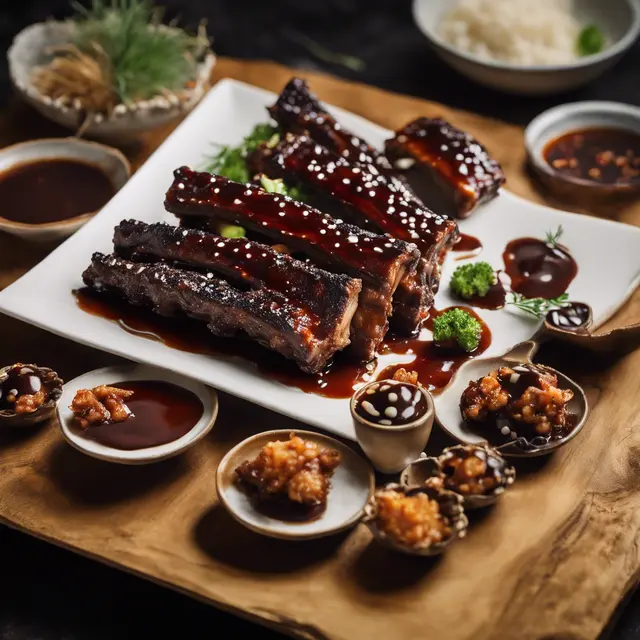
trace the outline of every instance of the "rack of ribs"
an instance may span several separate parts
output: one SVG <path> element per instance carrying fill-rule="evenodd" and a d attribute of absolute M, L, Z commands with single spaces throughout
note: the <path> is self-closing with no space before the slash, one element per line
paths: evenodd
<path fill-rule="evenodd" d="M 278 124 L 282 131 L 307 136 L 355 165 L 360 166 L 372 175 L 380 175 L 389 186 L 408 200 L 415 200 L 421 204 L 416 195 L 399 172 L 394 169 L 389 159 L 361 138 L 343 127 L 321 104 L 310 91 L 306 82 L 299 78 L 293 78 L 284 88 L 275 104 L 268 108 L 269 114 Z"/>
<path fill-rule="evenodd" d="M 174 316 L 184 315 L 205 322 L 212 333 L 219 336 L 247 335 L 266 347 L 296 362 L 303 371 L 314 373 L 321 371 L 336 353 L 349 343 L 350 323 L 357 304 L 359 282 L 352 280 L 344 283 L 341 294 L 334 292 L 331 312 L 325 316 L 315 313 L 301 296 L 284 294 L 267 288 L 242 290 L 215 276 L 211 271 L 203 272 L 181 268 L 163 261 L 150 263 L 132 261 L 119 256 L 94 253 L 90 265 L 83 274 L 84 283 L 93 289 L 121 297 L 131 304 L 146 307 L 161 315 Z M 335 279 L 327 278 L 323 286 L 330 290 L 335 284 Z"/>
<path fill-rule="evenodd" d="M 307 257 L 321 268 L 363 280 L 357 309 L 353 317 L 350 350 L 354 356 L 365 361 L 373 359 L 378 346 L 386 334 L 394 296 L 400 282 L 417 267 L 420 254 L 415 245 L 371 232 L 335 219 L 319 210 L 281 195 L 269 193 L 251 185 L 236 183 L 221 177 L 183 167 L 174 172 L 174 182 L 166 193 L 165 208 L 189 226 L 198 225 L 211 228 L 211 223 L 222 221 L 243 226 L 250 234 L 258 234 L 261 242 L 267 237 Z"/>
<path fill-rule="evenodd" d="M 250 158 L 252 170 L 272 176 L 300 182 L 323 196 L 329 196 L 337 208 L 336 214 L 345 217 L 355 224 L 395 238 L 416 244 L 421 253 L 421 259 L 415 272 L 405 274 L 394 300 L 393 327 L 406 335 L 415 332 L 428 315 L 439 285 L 440 266 L 446 254 L 458 238 L 457 226 L 454 221 L 412 201 L 407 201 L 378 176 L 374 176 L 304 135 L 288 134 L 273 148 L 262 144 Z"/>
<path fill-rule="evenodd" d="M 466 218 L 479 206 L 495 198 L 506 178 L 498 162 L 491 158 L 484 146 L 471 136 L 444 120 L 423 117 L 415 120 L 396 132 L 395 137 L 386 142 L 386 153 L 396 169 L 403 172 L 407 180 L 422 201 L 435 210 L 453 217 Z"/>

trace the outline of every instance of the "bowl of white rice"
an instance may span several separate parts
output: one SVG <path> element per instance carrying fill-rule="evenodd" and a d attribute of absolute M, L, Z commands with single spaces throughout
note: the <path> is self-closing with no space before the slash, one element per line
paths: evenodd
<path fill-rule="evenodd" d="M 511 93 L 537 95 L 562 92 L 588 83 L 616 63 L 632 45 L 640 33 L 640 0 L 414 0 L 413 12 L 416 23 L 441 58 L 462 74 L 482 84 Z"/>

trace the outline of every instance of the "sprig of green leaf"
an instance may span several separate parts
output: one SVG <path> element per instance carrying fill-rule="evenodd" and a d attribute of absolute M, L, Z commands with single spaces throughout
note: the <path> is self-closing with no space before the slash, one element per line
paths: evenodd
<path fill-rule="evenodd" d="M 536 318 L 544 318 L 549 311 L 553 309 L 565 306 L 568 302 L 568 294 L 564 293 L 557 297 L 552 299 L 540 298 L 529 298 L 517 293 L 509 293 L 507 299 L 507 304 L 512 305 L 527 314 Z"/>
<path fill-rule="evenodd" d="M 354 72 L 362 72 L 366 67 L 366 62 L 358 57 L 350 55 L 333 52 L 329 50 L 305 34 L 294 30 L 289 29 L 287 32 L 289 38 L 303 47 L 316 58 L 324 62 L 342 66 Z"/>
<path fill-rule="evenodd" d="M 589 24 L 582 28 L 578 36 L 576 48 L 578 53 L 581 57 L 597 54 L 603 50 L 605 46 L 605 37 L 601 29 L 596 24 Z"/>
<path fill-rule="evenodd" d="M 548 245 L 553 246 L 557 245 L 564 232 L 563 225 L 560 224 L 555 231 L 548 231 L 545 235 L 545 241 Z"/>

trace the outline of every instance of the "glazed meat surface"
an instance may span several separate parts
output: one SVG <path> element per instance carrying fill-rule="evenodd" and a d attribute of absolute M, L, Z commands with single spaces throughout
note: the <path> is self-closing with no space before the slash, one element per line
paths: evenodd
<path fill-rule="evenodd" d="M 294 360 L 303 371 L 314 373 L 323 369 L 337 351 L 348 345 L 351 319 L 356 306 L 355 300 L 347 307 L 338 322 L 327 327 L 325 319 L 316 315 L 307 307 L 293 301 L 277 292 L 266 289 L 242 291 L 215 277 L 212 272 L 202 273 L 174 267 L 162 262 L 150 264 L 133 262 L 113 255 L 94 253 L 90 267 L 83 274 L 84 284 L 98 291 L 115 294 L 132 304 L 150 308 L 158 314 L 167 316 L 184 315 L 205 322 L 214 335 L 231 336 L 244 333 L 266 347 Z"/>
<path fill-rule="evenodd" d="M 322 325 L 326 328 L 340 322 L 345 309 L 355 304 L 361 288 L 361 281 L 342 275 L 327 272 L 307 262 L 297 260 L 288 255 L 274 251 L 271 247 L 242 238 L 227 238 L 203 231 L 179 228 L 165 223 L 148 224 L 133 220 L 122 221 L 114 230 L 114 248 L 119 255 L 139 261 L 151 259 L 161 259 L 177 262 L 191 268 L 205 269 L 222 275 L 226 280 L 243 288 L 259 289 L 264 287 L 308 306 L 311 311 L 325 320 Z"/>
<path fill-rule="evenodd" d="M 261 499 L 269 499 L 286 496 L 291 501 L 310 506 L 326 504 L 330 483 L 330 479 L 341 460 L 340 453 L 334 449 L 322 449 L 315 443 L 291 434 L 289 441 L 273 441 L 264 446 L 256 458 L 242 463 L 236 470 L 238 478 L 256 488 Z"/>
<path fill-rule="evenodd" d="M 166 194 L 165 207 L 188 224 L 221 220 L 239 225 L 270 238 L 310 257 L 313 262 L 332 272 L 345 273 L 362 280 L 362 287 L 357 310 L 353 319 L 352 350 L 355 356 L 366 361 L 373 359 L 378 345 L 386 334 L 394 293 L 405 275 L 413 272 L 420 256 L 415 245 L 372 233 L 335 219 L 314 208 L 281 195 L 268 193 L 256 187 L 233 182 L 220 176 L 197 172 L 184 167 L 175 172 L 174 182 Z"/>
<path fill-rule="evenodd" d="M 305 80 L 294 77 L 285 87 L 274 105 L 269 108 L 269 113 L 283 131 L 308 135 L 311 139 L 348 160 L 352 164 L 362 167 L 369 173 L 383 177 L 388 185 L 408 200 L 417 200 L 416 195 L 394 169 L 389 159 L 362 139 L 343 127 L 321 104 L 311 92 Z"/>
<path fill-rule="evenodd" d="M 125 403 L 135 392 L 105 385 L 100 385 L 92 389 L 82 389 L 78 390 L 69 408 L 73 413 L 77 424 L 83 429 L 108 423 L 123 422 L 133 415 Z"/>
<path fill-rule="evenodd" d="M 358 225 L 417 245 L 421 253 L 421 260 L 415 273 L 407 274 L 399 287 L 394 304 L 394 327 L 405 333 L 413 333 L 427 316 L 439 285 L 440 264 L 459 235 L 455 222 L 413 202 L 408 202 L 382 180 L 318 144 L 306 136 L 294 136 L 289 134 L 274 147 L 263 146 L 252 155 L 253 168 L 281 178 L 297 180 L 315 191 L 331 197 L 340 205 L 339 213 Z"/>
<path fill-rule="evenodd" d="M 386 142 L 386 153 L 395 169 L 403 172 L 407 180 L 422 201 L 427 205 L 440 213 L 453 217 L 466 218 L 480 205 L 489 201 L 497 196 L 500 188 L 505 181 L 505 176 L 498 162 L 491 158 L 486 149 L 476 139 L 444 120 L 423 117 L 415 120 L 396 132 L 396 136 Z"/>

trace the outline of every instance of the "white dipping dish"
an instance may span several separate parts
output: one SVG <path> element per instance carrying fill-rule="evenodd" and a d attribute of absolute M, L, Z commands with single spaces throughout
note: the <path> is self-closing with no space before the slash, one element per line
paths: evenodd
<path fill-rule="evenodd" d="M 66 383 L 58 405 L 58 419 L 63 436 L 73 447 L 92 457 L 111 462 L 130 465 L 141 465 L 160 461 L 178 455 L 195 444 L 208 434 L 214 425 L 218 414 L 218 399 L 216 391 L 199 382 L 168 371 L 144 365 L 123 365 L 97 369 L 84 374 Z M 74 423 L 74 417 L 69 407 L 78 390 L 86 388 L 90 389 L 99 385 L 136 380 L 167 382 L 191 391 L 199 398 L 203 406 L 203 412 L 200 419 L 189 432 L 174 441 L 157 446 L 133 450 L 123 450 L 110 447 L 84 436 L 81 431 Z"/>
<path fill-rule="evenodd" d="M 315 432 L 295 430 L 273 430 L 249 437 L 228 452 L 219 464 L 216 477 L 217 492 L 220 501 L 236 520 L 254 532 L 270 537 L 291 540 L 313 539 L 335 534 L 357 524 L 364 512 L 364 508 L 375 488 L 373 468 L 362 457 L 346 445 L 335 439 Z M 254 459 L 268 442 L 289 440 L 292 432 L 303 439 L 311 441 L 323 448 L 335 448 L 341 453 L 341 462 L 333 474 L 325 511 L 317 519 L 307 522 L 288 522 L 268 517 L 256 510 L 247 494 L 237 486 L 235 470 L 243 461 Z"/>
<path fill-rule="evenodd" d="M 461 74 L 481 84 L 510 93 L 529 95 L 551 94 L 570 90 L 590 82 L 616 63 L 632 45 L 640 33 L 640 7 L 635 0 L 612 0 L 605 2 L 598 0 L 573 0 L 573 10 L 581 24 L 596 24 L 604 33 L 609 46 L 601 52 L 566 64 L 537 66 L 524 66 L 483 59 L 455 48 L 443 40 L 438 33 L 440 22 L 456 3 L 451 0 L 413 0 L 413 16 L 417 25 L 438 55 Z"/>

